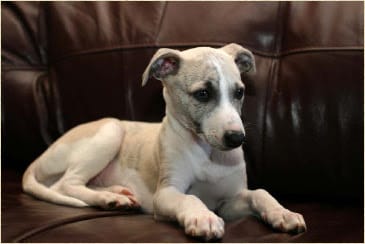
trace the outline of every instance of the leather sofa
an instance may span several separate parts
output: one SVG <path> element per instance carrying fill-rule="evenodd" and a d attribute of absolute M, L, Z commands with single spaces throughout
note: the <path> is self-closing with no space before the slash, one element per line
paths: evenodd
<path fill-rule="evenodd" d="M 161 93 L 161 83 L 154 81 L 141 88 L 141 76 L 153 53 L 160 47 L 183 49 L 199 46 L 219 47 L 234 41 L 253 51 L 256 59 L 257 71 L 255 75 L 243 78 L 247 86 L 242 116 L 247 129 L 247 142 L 244 147 L 250 189 L 264 188 L 273 194 L 285 207 L 303 214 L 308 228 L 307 232 L 296 235 L 276 232 L 253 216 L 226 224 L 226 233 L 221 242 L 364 242 L 364 205 L 363 82 L 364 75 L 363 66 L 363 2 L 41 2 L 1 2 L 2 67 L 1 78 L 2 143 L 1 166 L 2 215 L 1 220 L 1 242 L 193 242 L 197 240 L 185 236 L 183 231 L 175 222 L 156 222 L 151 215 L 144 215 L 137 211 L 105 211 L 94 208 L 75 208 L 56 205 L 41 201 L 23 193 L 21 189 L 21 176 L 27 166 L 56 139 L 69 129 L 81 123 L 109 116 L 127 120 L 160 121 L 164 114 L 164 104 Z"/>

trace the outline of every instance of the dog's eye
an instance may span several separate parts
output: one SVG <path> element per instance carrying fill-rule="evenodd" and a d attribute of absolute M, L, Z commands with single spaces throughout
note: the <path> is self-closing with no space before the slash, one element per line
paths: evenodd
<path fill-rule="evenodd" d="M 210 99 L 210 94 L 208 90 L 206 89 L 203 89 L 196 91 L 193 93 L 193 97 L 200 102 L 208 102 Z"/>
<path fill-rule="evenodd" d="M 241 88 L 236 89 L 234 93 L 234 98 L 238 99 L 239 100 L 243 97 L 244 91 L 244 90 L 241 86 Z"/>

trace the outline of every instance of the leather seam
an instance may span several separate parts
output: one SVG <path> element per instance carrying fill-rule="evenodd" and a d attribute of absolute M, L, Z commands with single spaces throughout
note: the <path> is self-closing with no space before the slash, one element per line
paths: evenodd
<path fill-rule="evenodd" d="M 170 43 L 162 45 L 157 45 L 149 44 L 147 45 L 143 44 L 121 45 L 105 48 L 95 48 L 84 51 L 77 51 L 66 54 L 52 60 L 50 65 L 56 63 L 60 62 L 67 59 L 84 55 L 92 55 L 102 53 L 121 51 L 135 49 L 152 49 L 164 47 L 186 48 L 200 46 L 204 45 L 214 47 L 220 47 L 228 43 L 218 43 L 202 42 L 200 43 Z M 249 49 L 256 55 L 268 58 L 272 58 L 275 59 L 291 55 L 303 53 L 321 52 L 325 52 L 352 51 L 364 51 L 363 46 L 332 47 L 310 47 L 294 49 L 286 51 L 279 53 L 270 53 L 262 51 L 258 51 L 247 46 L 245 47 Z"/>
<path fill-rule="evenodd" d="M 49 146 L 53 141 L 50 134 L 48 130 L 49 120 L 49 113 L 46 105 L 45 96 L 46 96 L 42 90 L 41 86 L 43 81 L 47 75 L 48 74 L 44 73 L 40 72 L 41 73 L 37 73 L 32 82 L 32 86 L 33 97 L 37 114 L 39 125 L 40 133 L 44 142 Z"/>
<path fill-rule="evenodd" d="M 161 31 L 161 30 L 165 16 L 168 3 L 169 2 L 164 2 L 163 8 L 161 16 L 160 21 L 156 34 L 155 43 L 159 43 L 159 39 Z"/>
<path fill-rule="evenodd" d="M 261 164 L 264 170 L 265 170 L 267 160 L 266 159 L 265 153 L 266 149 L 266 143 L 265 138 L 266 140 L 267 126 L 267 111 L 268 111 L 270 91 L 272 90 L 273 84 L 277 78 L 277 68 L 279 60 L 272 59 L 271 62 L 271 66 L 269 72 L 269 78 L 266 89 L 264 101 L 264 108 L 262 126 L 262 137 L 261 154 L 262 156 L 261 161 L 262 159 Z M 277 55 L 279 51 L 280 52 L 281 45 L 282 20 L 282 2 L 279 2 L 277 12 L 277 18 L 276 16 L 277 21 L 275 33 L 275 40 L 273 46 L 273 50 Z M 259 178 L 263 179 L 262 174 Z M 261 184 L 265 184 L 265 182 L 261 182 Z"/>
<path fill-rule="evenodd" d="M 47 67 L 43 66 L 29 66 L 23 65 L 19 66 L 7 65 L 3 65 L 1 68 L 3 72 L 8 72 L 25 71 L 47 71 Z"/>
<path fill-rule="evenodd" d="M 70 224 L 83 221 L 100 218 L 107 217 L 120 216 L 131 215 L 132 213 L 136 213 L 136 211 L 131 211 L 129 212 L 111 212 L 103 213 L 105 212 L 100 213 L 86 214 L 82 215 L 54 221 L 50 223 L 47 223 L 24 233 L 17 237 L 12 240 L 11 242 L 23 242 L 27 241 L 27 239 L 39 234 L 40 234 L 46 231 L 51 230 L 63 225 Z"/>

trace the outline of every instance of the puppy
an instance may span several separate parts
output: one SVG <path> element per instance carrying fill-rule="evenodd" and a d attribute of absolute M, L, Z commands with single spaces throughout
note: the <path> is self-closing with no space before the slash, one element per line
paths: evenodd
<path fill-rule="evenodd" d="M 239 218 L 248 214 L 255 214 L 274 228 L 286 232 L 304 232 L 306 227 L 303 217 L 286 209 L 264 190 L 248 190 L 244 157 L 241 145 L 245 139 L 245 132 L 241 119 L 241 110 L 245 88 L 240 74 L 255 72 L 254 56 L 251 52 L 237 44 L 230 44 L 220 48 L 199 47 L 183 51 L 168 49 L 159 49 L 153 57 L 143 75 L 142 82 L 143 87 L 152 76 L 163 83 L 163 96 L 166 103 L 166 114 L 161 123 L 130 122 L 107 118 L 75 127 L 60 138 L 29 166 L 23 177 L 23 190 L 39 198 L 53 203 L 79 207 L 96 206 L 106 209 L 115 209 L 133 207 L 141 207 L 144 212 L 153 214 L 158 219 L 168 219 L 178 221 L 188 235 L 200 237 L 208 240 L 220 238 L 224 235 L 224 221 Z"/>

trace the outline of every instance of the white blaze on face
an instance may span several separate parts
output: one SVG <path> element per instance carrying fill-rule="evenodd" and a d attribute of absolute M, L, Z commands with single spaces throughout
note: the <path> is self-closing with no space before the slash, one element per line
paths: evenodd
<path fill-rule="evenodd" d="M 224 74 L 222 70 L 222 67 L 219 61 L 215 56 L 211 60 L 212 64 L 217 72 L 218 74 L 219 103 L 218 103 L 217 107 L 212 114 L 205 122 L 203 126 L 205 127 L 206 135 L 209 142 L 216 145 L 218 144 L 223 145 L 223 138 L 226 131 L 240 131 L 244 133 L 244 129 L 242 123 L 239 113 L 232 103 L 232 94 L 234 85 L 233 84 L 234 81 Z"/>

